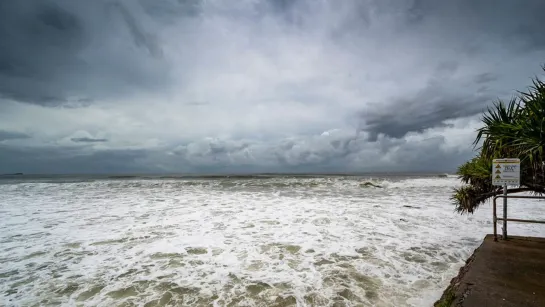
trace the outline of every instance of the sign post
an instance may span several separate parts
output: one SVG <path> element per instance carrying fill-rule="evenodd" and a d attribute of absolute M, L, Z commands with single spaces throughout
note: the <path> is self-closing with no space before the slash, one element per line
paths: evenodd
<path fill-rule="evenodd" d="M 502 235 L 504 240 L 508 239 L 507 238 L 507 195 L 507 184 L 504 184 L 503 189 L 503 196 L 504 194 L 503 201 L 503 222 Z"/>
<path fill-rule="evenodd" d="M 503 195 L 507 196 L 507 188 L 509 185 L 516 186 L 520 186 L 520 159 L 494 159 L 492 166 L 492 184 L 495 186 L 503 186 Z M 503 197 L 503 228 L 502 233 L 504 241 L 507 238 L 507 198 L 508 197 Z"/>

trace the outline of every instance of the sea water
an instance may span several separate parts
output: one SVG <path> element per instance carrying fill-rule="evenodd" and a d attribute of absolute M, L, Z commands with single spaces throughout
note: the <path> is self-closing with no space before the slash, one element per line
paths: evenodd
<path fill-rule="evenodd" d="M 457 215 L 449 198 L 459 182 L 455 177 L 415 176 L 405 177 L 311 176 L 251 176 L 247 177 L 169 178 L 94 178 L 0 179 L 0 293 L 3 306 L 417 306 L 431 306 L 486 234 L 492 232 L 491 203 L 484 204 L 472 215 Z M 510 200 L 509 215 L 518 218 L 534 218 L 545 214 L 544 202 L 532 200 Z M 510 223 L 509 230 L 512 235 L 545 236 L 545 226 Z"/>

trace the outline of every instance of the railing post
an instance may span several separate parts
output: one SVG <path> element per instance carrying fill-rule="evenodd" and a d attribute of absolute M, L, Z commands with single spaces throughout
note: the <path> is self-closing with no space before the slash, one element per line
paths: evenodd
<path fill-rule="evenodd" d="M 503 195 L 497 195 L 493 197 L 493 213 L 494 241 L 498 241 L 497 238 L 497 221 L 499 220 L 503 221 L 503 225 L 502 234 L 503 240 L 507 239 L 507 221 L 526 223 L 534 223 L 545 224 L 545 220 L 538 220 L 516 219 L 507 219 L 507 198 L 533 199 L 544 199 L 545 201 L 545 196 L 515 196 L 517 195 L 510 196 L 506 195 L 507 193 L 507 187 L 504 185 Z M 497 198 L 503 198 L 504 202 L 503 211 L 504 211 L 503 218 L 497 218 Z"/>
<path fill-rule="evenodd" d="M 497 197 L 496 195 L 493 199 L 493 227 L 494 241 L 498 241 L 497 238 L 497 209 L 496 211 L 497 203 Z"/>
<path fill-rule="evenodd" d="M 503 240 L 507 240 L 507 184 L 504 184 L 503 189 L 503 232 Z"/>

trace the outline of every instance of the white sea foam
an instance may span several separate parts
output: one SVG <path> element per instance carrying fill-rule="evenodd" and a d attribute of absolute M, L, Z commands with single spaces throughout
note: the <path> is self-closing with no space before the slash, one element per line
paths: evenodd
<path fill-rule="evenodd" d="M 449 199 L 453 187 L 460 183 L 454 178 L 375 179 L 370 181 L 381 188 L 366 186 L 363 179 L 337 177 L 315 178 L 145 180 L 102 180 L 78 182 L 22 182 L 0 185 L 0 287 L 5 306 L 54 305 L 114 306 L 120 305 L 287 306 L 431 306 L 465 260 L 492 229 L 490 204 L 483 205 L 474 215 L 464 216 L 455 213 Z M 545 212 L 542 201 L 512 200 L 509 209 L 510 215 L 522 218 L 533 218 Z M 545 226 L 513 223 L 508 226 L 511 234 L 545 236 Z"/>

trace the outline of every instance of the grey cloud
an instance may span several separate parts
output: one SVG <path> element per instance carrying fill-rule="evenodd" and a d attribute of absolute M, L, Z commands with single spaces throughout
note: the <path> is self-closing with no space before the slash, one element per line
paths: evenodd
<path fill-rule="evenodd" d="M 475 42 L 470 36 L 473 31 L 459 31 L 460 27 L 474 27 L 480 31 L 485 31 L 486 35 L 479 45 L 487 44 L 492 39 L 503 40 L 502 45 L 520 46 L 521 41 L 526 42 L 536 48 L 545 48 L 545 39 L 539 30 L 545 25 L 541 14 L 545 9 L 544 1 L 530 0 L 521 3 L 510 1 L 483 1 L 476 3 L 470 1 L 440 2 L 431 0 L 411 1 L 345 1 L 341 4 L 326 1 L 322 3 L 302 0 L 258 1 L 244 9 L 242 4 L 221 1 L 206 5 L 203 1 L 141 0 L 137 2 L 100 0 L 84 2 L 77 2 L 65 0 L 32 0 L 28 1 L 5 1 L 1 3 L 0 18 L 0 95 L 12 99 L 46 105 L 64 105 L 74 96 L 84 99 L 103 99 L 125 95 L 135 89 L 164 90 L 171 86 L 168 75 L 168 60 L 163 58 L 163 45 L 171 42 L 161 40 L 155 33 L 163 27 L 183 18 L 192 18 L 204 14 L 241 14 L 247 17 L 261 10 L 261 18 L 276 14 L 302 20 L 303 30 L 312 32 L 316 26 L 333 35 L 331 43 L 347 43 L 361 40 L 363 33 L 361 29 L 391 14 L 413 18 L 418 15 L 419 22 L 433 31 L 439 28 L 463 38 L 454 42 L 469 46 Z M 139 46 L 149 54 L 134 52 L 131 45 Z M 320 18 L 326 11 L 333 20 L 328 24 L 328 19 Z M 371 12 L 377 12 L 377 16 L 370 18 Z M 513 11 L 520 17 L 512 18 Z M 257 23 L 261 20 L 248 19 Z M 222 9 L 214 9 L 214 5 Z"/>
<path fill-rule="evenodd" d="M 411 132 L 420 132 L 426 129 L 436 127 L 443 126 L 445 120 L 471 116 L 482 112 L 484 108 L 494 97 L 487 93 L 448 93 L 448 91 L 443 91 L 435 86 L 431 85 L 411 97 L 403 97 L 385 103 L 385 108 L 367 111 L 361 111 L 360 116 L 364 122 L 362 129 L 370 133 L 370 140 L 376 140 L 378 134 L 384 134 L 391 137 L 400 138 Z"/>
<path fill-rule="evenodd" d="M 238 156 L 242 155 L 243 159 L 248 159 L 250 158 L 247 152 L 243 151 L 249 147 L 248 143 L 234 141 L 228 142 L 216 139 L 209 139 L 180 146 L 173 150 L 176 155 L 181 156 L 195 164 L 213 164 L 217 165 L 219 163 L 231 163 L 232 157 L 230 156 Z"/>
<path fill-rule="evenodd" d="M 455 73 L 459 66 L 459 63 L 455 61 L 451 60 L 452 61 L 445 61 L 438 64 L 436 69 L 435 72 L 435 76 L 438 77 L 448 78 L 451 74 Z"/>
<path fill-rule="evenodd" d="M 188 102 L 184 104 L 186 105 L 191 106 L 203 106 L 210 105 L 210 103 L 205 101 L 202 102 L 196 101 L 192 102 Z"/>
<path fill-rule="evenodd" d="M 512 72 L 508 70 L 502 71 L 486 71 L 465 77 L 466 81 L 460 82 L 459 78 L 454 76 L 464 73 L 468 60 L 479 59 L 477 63 L 486 63 L 487 58 L 501 52 L 506 53 L 506 58 L 511 58 L 541 50 L 545 53 L 545 38 L 539 30 L 545 26 L 545 19 L 541 17 L 545 9 L 545 2 L 534 0 L 521 2 L 503 1 L 443 1 L 417 0 L 407 10 L 411 26 L 405 28 L 402 33 L 414 35 L 413 30 L 423 31 L 437 42 L 430 42 L 430 47 L 435 48 L 437 44 L 443 44 L 443 38 L 453 39 L 452 47 L 458 50 L 472 50 L 469 58 L 464 56 L 439 63 L 429 76 L 428 85 L 414 94 L 400 92 L 402 96 L 378 102 L 372 107 L 367 106 L 361 111 L 362 125 L 363 129 L 371 133 L 371 140 L 381 133 L 398 138 L 412 131 L 420 131 L 440 124 L 446 119 L 468 116 L 479 113 L 493 100 L 506 97 L 508 92 L 518 86 L 505 81 Z M 388 6 L 393 4 L 387 1 L 384 5 Z M 521 43 L 527 47 L 520 49 Z M 541 63 L 533 62 L 536 67 Z M 430 58 L 431 64 L 436 59 Z"/>
<path fill-rule="evenodd" d="M 112 1 L 101 0 L 85 2 L 62 0 L 30 0 L 28 1 L 1 1 L 0 6 L 0 97 L 26 102 L 50 106 L 62 105 L 78 99 L 86 100 L 118 97 L 138 88 L 145 89 L 156 88 L 166 81 L 166 66 L 157 57 L 161 55 L 160 45 L 150 32 L 142 27 L 129 10 L 121 3 L 111 6 Z M 152 53 L 147 55 L 131 49 L 131 45 L 139 46 Z"/>
<path fill-rule="evenodd" d="M 404 141 L 401 146 L 398 146 L 394 152 L 387 152 L 396 165 L 393 169 L 400 171 L 407 171 L 409 172 L 421 170 L 428 171 L 440 171 L 451 172 L 459 165 L 466 161 L 471 155 L 470 151 L 466 149 L 460 153 L 454 150 L 450 151 L 441 150 L 441 145 L 445 143 L 445 138 L 441 136 L 431 137 L 420 142 L 412 142 Z"/>
<path fill-rule="evenodd" d="M 479 31 L 486 32 L 488 36 L 493 35 L 503 39 L 515 49 L 521 48 L 513 42 L 525 43 L 523 47 L 543 48 L 545 41 L 544 35 L 539 35 L 539 29 L 545 25 L 542 13 L 545 9 L 545 2 L 540 0 L 508 1 L 485 0 L 477 1 L 468 0 L 448 1 L 420 0 L 413 0 L 409 10 L 411 18 L 418 24 L 424 24 L 437 16 L 444 25 L 454 32 L 466 27 L 471 27 Z M 458 32 L 461 37 L 467 38 L 475 35 L 475 33 L 468 33 Z"/>
<path fill-rule="evenodd" d="M 20 172 L 28 174 L 44 173 L 55 174 L 74 174 L 97 173 L 116 173 L 149 172 L 155 170 L 138 161 L 146 157 L 148 153 L 142 151 L 126 150 L 118 150 L 102 151 L 90 153 L 85 153 L 75 149 L 67 147 L 47 148 L 14 148 L 0 145 L 0 173 L 13 173 Z"/>
<path fill-rule="evenodd" d="M 482 74 L 478 74 L 475 78 L 475 82 L 478 84 L 482 84 L 487 83 L 498 80 L 498 76 L 494 74 L 490 73 L 480 73 Z"/>
<path fill-rule="evenodd" d="M 134 42 L 137 46 L 143 46 L 149 51 L 152 56 L 157 57 L 162 57 L 163 54 L 156 37 L 150 33 L 146 32 L 139 24 L 132 14 L 127 10 L 127 8 L 119 3 L 114 2 L 112 7 L 122 14 L 121 15 L 126 23 L 129 30 L 132 35 Z"/>
<path fill-rule="evenodd" d="M 368 141 L 365 136 L 358 137 L 342 132 L 332 132 L 331 134 L 287 139 L 264 143 L 256 142 L 248 142 L 241 144 L 237 141 L 228 141 L 206 140 L 181 146 L 176 151 L 177 156 L 182 159 L 184 165 L 190 165 L 197 169 L 204 166 L 234 166 L 243 169 L 253 166 L 263 170 L 273 167 L 278 171 L 289 172 L 295 169 L 307 171 L 333 169 L 351 172 L 374 169 L 376 171 L 390 170 L 391 167 L 405 167 L 408 171 L 429 166 L 427 162 L 431 155 L 438 154 L 439 147 L 446 142 L 443 137 L 432 137 L 421 142 L 411 142 L 400 139 L 394 139 L 382 136 L 373 141 Z M 450 170 L 454 165 L 447 166 L 443 163 L 434 166 L 436 170 Z M 445 155 L 462 155 L 456 161 L 463 159 L 470 150 L 468 146 L 467 152 L 457 153 L 445 153 Z M 377 161 L 386 155 L 390 155 L 392 160 L 383 162 Z M 356 163 L 360 159 L 364 160 Z"/>
<path fill-rule="evenodd" d="M 74 142 L 81 143 L 95 143 L 106 142 L 109 140 L 102 138 L 93 138 L 84 137 L 80 138 L 72 138 L 70 139 Z"/>
<path fill-rule="evenodd" d="M 1 130 L 0 131 L 0 142 L 6 140 L 21 139 L 25 139 L 30 138 L 30 136 L 24 133 Z"/>
<path fill-rule="evenodd" d="M 0 7 L 0 95 L 19 100 L 27 100 L 34 99 L 42 101 L 47 104 L 60 99 L 64 90 L 60 84 L 45 84 L 50 76 L 62 70 L 68 65 L 75 65 L 73 56 L 63 57 L 56 52 L 61 51 L 64 55 L 73 54 L 82 47 L 83 37 L 83 31 L 82 26 L 78 19 L 71 13 L 54 3 L 30 1 L 25 2 L 15 1 L 3 1 Z"/>
<path fill-rule="evenodd" d="M 140 0 L 138 1 L 142 6 L 143 8 L 149 15 L 154 16 L 161 22 L 169 24 L 176 22 L 181 17 L 197 17 L 201 15 L 203 0 L 165 0 L 161 1 L 151 0 Z"/>
<path fill-rule="evenodd" d="M 27 140 L 1 144 L 28 144 L 28 148 L 1 147 L 3 157 L 19 166 L 28 161 L 28 166 L 51 171 L 46 162 L 64 171 L 91 170 L 99 165 L 121 165 L 112 169 L 162 170 L 190 168 L 196 170 L 289 170 L 395 168 L 410 163 L 416 168 L 442 167 L 435 158 L 423 153 L 423 149 L 436 152 L 450 141 L 433 135 L 423 142 L 413 139 L 433 129 L 447 133 L 461 128 L 445 121 L 480 113 L 489 103 L 527 85 L 532 73 L 538 71 L 545 52 L 544 20 L 545 2 L 538 0 L 517 1 L 351 0 L 342 1 L 284 0 L 231 1 L 171 0 L 106 0 L 84 1 L 62 0 L 29 0 L 25 1 L 0 1 L 0 109 L 0 129 L 44 132 Z M 57 158 L 58 151 L 47 146 L 59 143 L 80 149 Z M 462 149 L 458 152 L 441 152 L 438 156 L 456 161 L 470 152 Z M 139 152 L 119 150 L 114 148 L 147 148 Z M 321 136 L 320 132 L 337 129 L 344 131 Z M 390 162 L 367 164 L 388 156 Z M 15 138 L 4 131 L 4 140 Z M 61 167 L 68 160 L 71 169 Z"/>
<path fill-rule="evenodd" d="M 369 141 L 365 133 L 355 135 L 349 131 L 333 130 L 318 135 L 302 136 L 267 141 L 208 138 L 183 144 L 173 148 L 159 148 L 143 150 L 122 150 L 116 149 L 93 151 L 88 147 L 29 148 L 16 148 L 0 144 L 0 173 L 25 172 L 77 173 L 118 172 L 201 172 L 322 172 L 326 171 L 345 172 L 418 171 L 453 171 L 458 164 L 472 155 L 470 145 L 472 136 L 466 140 L 457 136 L 455 143 L 439 131 L 426 132 L 426 137 L 416 137 L 415 132 L 409 137 L 398 139 L 381 135 L 374 141 Z M 456 128 L 471 125 L 471 118 L 460 122 L 446 123 Z"/>

